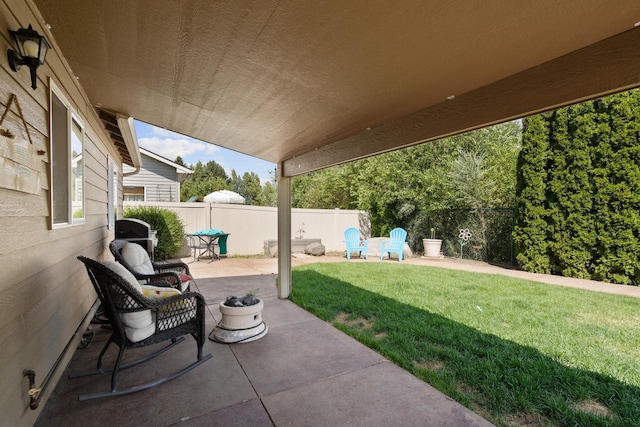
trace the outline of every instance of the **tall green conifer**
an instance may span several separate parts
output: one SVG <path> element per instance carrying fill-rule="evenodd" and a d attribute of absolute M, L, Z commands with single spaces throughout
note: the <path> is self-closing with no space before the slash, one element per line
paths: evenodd
<path fill-rule="evenodd" d="M 522 146 L 518 160 L 516 191 L 517 195 L 516 210 L 516 222 L 514 230 L 514 242 L 516 247 L 517 261 L 520 267 L 528 271 L 540 273 L 550 273 L 550 263 L 547 251 L 548 227 L 547 223 L 548 211 L 546 188 L 549 148 L 547 120 L 542 114 L 524 119 L 523 123 Z"/>
<path fill-rule="evenodd" d="M 517 224 L 514 234 L 517 245 L 517 259 L 521 267 L 529 271 L 548 272 L 625 284 L 640 284 L 640 91 L 634 90 L 525 119 L 523 146 L 518 167 L 517 208 Z"/>

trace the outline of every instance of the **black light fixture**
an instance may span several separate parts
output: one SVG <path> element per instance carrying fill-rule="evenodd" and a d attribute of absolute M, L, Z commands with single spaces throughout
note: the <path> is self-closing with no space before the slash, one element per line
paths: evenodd
<path fill-rule="evenodd" d="M 31 76 L 32 88 L 36 90 L 36 71 L 39 66 L 44 63 L 47 52 L 51 47 L 49 43 L 44 36 L 42 36 L 29 25 L 28 29 L 21 28 L 16 31 L 9 31 L 13 38 L 17 47 L 18 52 L 8 48 L 7 55 L 9 65 L 12 71 L 17 72 L 22 65 L 26 65 L 30 68 Z"/>

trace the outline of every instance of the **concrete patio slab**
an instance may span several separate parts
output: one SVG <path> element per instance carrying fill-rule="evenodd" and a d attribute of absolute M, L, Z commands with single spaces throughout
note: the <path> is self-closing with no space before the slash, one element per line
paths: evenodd
<path fill-rule="evenodd" d="M 110 375 L 104 375 L 70 380 L 64 376 L 47 402 L 35 426 L 165 426 L 174 425 L 197 426 L 335 426 L 342 425 L 365 426 L 394 425 L 447 426 L 486 426 L 491 424 L 356 341 L 287 300 L 276 298 L 277 258 L 225 258 L 211 263 L 199 262 L 189 264 L 197 283 L 195 289 L 204 295 L 208 305 L 207 334 L 221 317 L 217 305 L 229 295 L 241 295 L 254 291 L 264 302 L 263 319 L 269 327 L 268 334 L 258 340 L 242 344 L 220 344 L 207 340 L 203 351 L 213 354 L 213 358 L 182 377 L 156 388 L 126 396 L 78 403 L 77 395 L 108 390 Z M 640 297 L 638 287 L 612 285 L 593 281 L 527 273 L 465 260 L 408 258 L 401 265 L 425 265 L 520 277 L 552 284 Z M 190 336 L 185 341 L 155 360 L 123 372 L 119 378 L 119 385 L 135 384 L 163 375 L 175 366 L 184 366 L 195 359 L 195 343 Z M 76 351 L 66 373 L 93 369 L 97 356 L 109 334 L 95 325 L 96 338 L 88 348 Z M 293 257 L 292 265 L 320 262 L 347 262 L 345 257 Z M 379 258 L 370 257 L 369 261 L 354 258 L 349 262 L 380 262 Z M 115 350 L 107 355 L 106 363 L 113 361 Z M 128 354 L 137 357 L 141 350 Z"/>
<path fill-rule="evenodd" d="M 274 425 L 271 420 L 261 401 L 257 399 L 253 399 L 248 401 L 206 414 L 198 416 L 183 419 L 179 425 L 187 427 L 235 426 L 270 427 Z"/>
<path fill-rule="evenodd" d="M 110 375 L 69 380 L 65 375 L 46 404 L 35 426 L 100 426 L 107 425 L 130 426 L 148 425 L 157 426 L 181 425 L 190 426 L 291 426 L 384 425 L 474 426 L 491 425 L 480 417 L 390 362 L 375 352 L 289 301 L 276 298 L 277 259 L 241 259 L 229 258 L 210 263 L 200 262 L 189 264 L 196 281 L 195 289 L 204 295 L 208 305 L 207 333 L 211 332 L 220 318 L 218 304 L 230 295 L 241 295 L 254 291 L 264 302 L 262 318 L 269 327 L 267 335 L 255 341 L 241 344 L 221 344 L 207 340 L 203 350 L 214 357 L 187 374 L 159 387 L 122 397 L 79 402 L 77 395 L 109 390 Z M 154 360 L 119 374 L 119 386 L 137 384 L 166 374 L 175 366 L 183 366 L 195 360 L 195 343 L 191 337 Z M 92 369 L 109 333 L 95 325 L 96 339 L 88 348 L 76 351 L 66 373 Z M 294 265 L 316 262 L 347 261 L 341 257 L 293 258 Z M 129 352 L 129 357 L 138 357 L 142 350 Z M 114 349 L 109 352 L 106 362 L 113 361 Z"/>
<path fill-rule="evenodd" d="M 308 426 L 325 426 L 330 427 L 343 425 L 356 426 L 428 426 L 451 427 L 469 426 L 486 427 L 493 425 L 451 399 L 429 387 L 425 387 L 423 382 L 390 362 L 380 363 L 332 377 L 263 398 L 264 404 L 270 414 L 275 425 Z"/>
<path fill-rule="evenodd" d="M 333 376 L 370 366 L 384 360 L 379 354 L 369 349 L 321 320 L 315 318 L 305 321 L 270 327 L 269 333 L 262 339 L 240 346 L 233 347 L 233 351 L 252 383 L 259 396 L 264 396 L 301 386 Z M 287 301 L 280 301 L 284 304 L 293 304 Z"/>
<path fill-rule="evenodd" d="M 291 302 L 287 300 L 282 300 L 274 298 L 270 298 L 264 300 L 265 306 L 263 314 L 263 319 L 270 328 L 274 328 L 283 325 L 288 325 L 311 320 L 319 320 L 315 316 Z"/>
<path fill-rule="evenodd" d="M 263 274 L 261 275 L 233 276 L 210 278 L 204 278 L 196 279 L 196 290 L 204 296 L 205 300 L 208 305 L 216 305 L 225 300 L 228 295 L 242 296 L 251 293 L 262 299 L 272 297 L 277 297 L 277 289 L 275 284 L 276 274 Z"/>
<path fill-rule="evenodd" d="M 73 426 L 108 425 L 129 426 L 152 425 L 172 425 L 186 419 L 203 415 L 257 398 L 256 394 L 228 346 L 219 345 L 207 340 L 204 347 L 204 354 L 212 353 L 213 357 L 190 372 L 164 385 L 131 395 L 82 402 L 78 401 L 78 395 L 109 391 L 111 375 L 107 374 L 73 379 L 65 378 L 68 374 L 94 369 L 98 354 L 110 332 L 105 330 L 96 330 L 98 337 L 87 349 L 78 350 L 47 404 L 36 425 L 47 426 Z M 190 336 L 186 340 L 153 360 L 132 368 L 121 371 L 118 375 L 118 388 L 124 388 L 147 382 L 168 374 L 196 360 L 196 343 Z M 125 361 L 136 358 L 162 346 L 157 345 L 148 349 L 125 352 Z M 105 366 L 112 366 L 116 351 L 114 345 L 105 358 Z M 207 324 L 207 330 L 213 328 L 214 323 L 212 318 Z"/>

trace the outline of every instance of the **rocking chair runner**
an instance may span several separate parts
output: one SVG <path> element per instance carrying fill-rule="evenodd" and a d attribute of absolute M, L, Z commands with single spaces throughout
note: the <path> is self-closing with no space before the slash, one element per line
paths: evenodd
<path fill-rule="evenodd" d="M 108 316 L 112 331 L 112 335 L 107 341 L 98 358 L 96 370 L 82 373 L 71 374 L 70 378 L 107 373 L 111 372 L 111 391 L 107 392 L 79 396 L 81 401 L 99 398 L 124 395 L 148 389 L 172 380 L 188 372 L 212 357 L 211 354 L 201 355 L 205 339 L 205 302 L 203 296 L 194 292 L 181 293 L 169 288 L 165 288 L 177 295 L 158 300 L 145 297 L 142 292 L 146 291 L 124 267 L 114 262 L 101 263 L 79 255 L 78 259 L 85 264 L 89 277 Z M 181 342 L 187 334 L 193 336 L 197 344 L 197 358 L 195 362 L 161 379 L 126 389 L 118 390 L 116 380 L 119 370 L 131 367 L 151 359 L 166 351 Z M 147 356 L 125 364 L 120 364 L 125 350 L 144 347 L 169 340 L 171 343 Z M 113 368 L 103 368 L 103 357 L 112 342 L 120 348 Z M 150 287 L 159 294 L 163 288 Z"/>
<path fill-rule="evenodd" d="M 163 281 L 184 292 L 190 290 L 190 284 L 193 279 L 191 276 L 188 265 L 182 262 L 168 263 L 156 263 L 151 260 L 146 252 L 140 245 L 124 240 L 116 239 L 110 243 L 109 248 L 115 259 L 134 275 L 138 281 L 145 281 L 151 284 L 155 281 Z"/>

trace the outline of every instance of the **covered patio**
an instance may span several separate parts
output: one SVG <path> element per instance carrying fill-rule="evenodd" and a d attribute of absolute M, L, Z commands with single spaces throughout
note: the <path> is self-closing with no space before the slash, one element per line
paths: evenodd
<path fill-rule="evenodd" d="M 640 1 L 566 0 L 459 2 L 424 1 L 374 2 L 364 0 L 315 2 L 266 0 L 201 1 L 119 0 L 95 2 L 80 0 L 3 0 L 0 5 L 4 53 L 18 49 L 10 33 L 30 26 L 52 43 L 45 62 L 30 76 L 5 60 L 0 63 L 0 104 L 18 96 L 23 111 L 10 111 L 5 123 L 14 135 L 32 133 L 34 176 L 41 176 L 31 193 L 1 187 L 0 222 L 2 233 L 0 261 L 5 274 L 0 301 L 1 384 L 0 411 L 9 425 L 30 425 L 39 417 L 41 425 L 143 424 L 147 413 L 165 417 L 158 425 L 187 421 L 209 425 L 239 416 L 231 409 L 238 406 L 253 408 L 247 424 L 305 425 L 359 423 L 395 424 L 397 413 L 422 425 L 436 419 L 455 426 L 483 421 L 325 324 L 294 307 L 286 299 L 291 291 L 291 182 L 295 176 L 640 86 Z M 62 380 L 52 394 L 70 359 L 69 369 L 82 368 L 100 343 L 74 353 L 85 325 L 97 306 L 96 295 L 77 256 L 108 260 L 108 244 L 114 237 L 113 220 L 123 214 L 123 165 L 141 166 L 133 119 L 277 164 L 278 214 L 277 236 L 279 257 L 275 269 L 257 277 L 245 270 L 242 281 L 265 290 L 265 318 L 272 331 L 262 340 L 233 347 L 207 342 L 214 360 L 166 386 L 125 398 L 79 404 L 74 399 L 83 389 L 100 386 L 92 379 Z M 66 167 L 74 134 L 83 141 L 82 209 L 72 211 L 71 189 L 74 177 Z M 208 327 L 213 326 L 217 293 L 234 280 L 199 275 L 202 289 L 212 309 Z M 35 392 L 47 408 L 30 409 L 30 386 L 24 370 L 36 372 Z M 186 344 L 160 362 L 196 351 Z"/>
<path fill-rule="evenodd" d="M 291 178 L 305 173 L 518 118 L 639 86 L 640 4 L 630 0 L 619 1 L 615 7 L 602 0 L 571 2 L 552 0 L 522 3 L 495 1 L 473 7 L 466 2 L 446 3 L 416 0 L 393 3 L 362 1 L 316 3 L 279 1 L 184 2 L 120 1 L 87 5 L 81 1 L 33 0 L 77 79 L 101 117 L 116 116 L 106 127 L 118 145 L 127 132 L 124 119 L 128 117 L 272 162 L 277 164 L 279 254 L 291 254 Z M 288 257 L 281 257 L 279 269 L 278 297 L 287 298 L 292 286 Z"/>
<path fill-rule="evenodd" d="M 203 352 L 213 354 L 212 359 L 188 373 L 164 385 L 131 395 L 84 402 L 78 402 L 78 395 L 108 390 L 110 374 L 74 379 L 66 378 L 69 373 L 93 369 L 97 356 L 109 334 L 98 325 L 91 325 L 97 336 L 87 348 L 77 350 L 63 377 L 44 407 L 35 426 L 91 426 L 114 425 L 123 426 L 158 425 L 212 426 L 217 425 L 250 426 L 329 426 L 418 425 L 464 427 L 493 425 L 484 419 L 350 337 L 287 300 L 277 298 L 275 282 L 277 266 L 274 259 L 226 259 L 215 263 L 197 262 L 190 264 L 199 290 L 208 302 L 207 334 L 221 317 L 217 304 L 228 296 L 255 292 L 264 302 L 263 318 L 270 332 L 256 341 L 240 344 L 222 344 L 207 340 Z M 146 364 L 121 372 L 118 384 L 132 385 L 151 380 L 175 366 L 184 366 L 195 358 L 195 341 L 189 336 L 186 341 Z M 294 264 L 319 261 L 336 262 L 344 258 L 323 257 L 294 260 Z"/>

